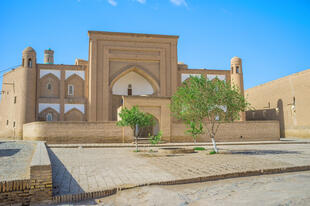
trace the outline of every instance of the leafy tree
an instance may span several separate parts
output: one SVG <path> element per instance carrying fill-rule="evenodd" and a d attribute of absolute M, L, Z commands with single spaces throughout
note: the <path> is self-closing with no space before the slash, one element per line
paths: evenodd
<path fill-rule="evenodd" d="M 154 145 L 158 144 L 160 142 L 162 135 L 162 131 L 158 131 L 160 132 L 156 135 L 150 136 L 150 143 Z"/>
<path fill-rule="evenodd" d="M 184 121 L 190 129 L 186 131 L 190 133 L 195 141 L 198 135 L 205 133 L 211 138 L 215 152 L 218 152 L 215 141 L 215 137 L 221 123 L 226 122 L 232 122 L 235 120 L 240 118 L 240 113 L 246 110 L 249 105 L 237 87 L 216 78 L 212 80 L 208 80 L 204 77 L 199 77 L 191 76 L 190 78 L 183 82 L 181 87 L 179 87 L 176 93 L 172 96 L 171 109 L 172 112 L 175 117 Z"/>
<path fill-rule="evenodd" d="M 133 131 L 135 138 L 136 147 L 136 151 L 138 151 L 138 147 L 137 138 L 139 138 L 143 132 L 144 129 L 148 127 L 153 126 L 155 123 L 153 116 L 149 114 L 140 111 L 138 107 L 134 105 L 131 109 L 123 108 L 119 114 L 121 120 L 117 122 L 117 126 L 129 126 Z"/>

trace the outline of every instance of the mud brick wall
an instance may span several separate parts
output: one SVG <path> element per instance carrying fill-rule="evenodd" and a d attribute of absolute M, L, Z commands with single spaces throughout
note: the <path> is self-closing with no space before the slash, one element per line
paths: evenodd
<path fill-rule="evenodd" d="M 31 196 L 30 192 L 31 184 L 30 180 L 14 180 L 12 181 L 8 181 L 0 182 L 0 206 L 4 206 L 11 205 L 18 203 L 25 205 L 26 205 L 30 204 Z"/>

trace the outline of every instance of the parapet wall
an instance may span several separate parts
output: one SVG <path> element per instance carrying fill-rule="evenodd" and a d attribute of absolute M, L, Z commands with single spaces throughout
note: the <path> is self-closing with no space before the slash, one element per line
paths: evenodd
<path fill-rule="evenodd" d="M 34 140 L 47 141 L 47 143 L 126 143 L 134 141 L 131 129 L 127 128 L 117 127 L 115 121 L 111 121 L 109 122 L 33 122 L 24 125 L 24 140 Z M 252 121 L 248 122 L 222 123 L 216 137 L 217 141 L 246 141 L 279 140 L 280 138 L 279 121 Z M 173 123 L 171 126 L 170 136 L 164 136 L 163 139 L 169 142 L 192 142 L 193 140 L 191 136 L 184 132 L 189 129 L 182 123 Z M 201 135 L 197 140 L 199 142 L 209 142 L 210 138 L 205 135 Z"/>

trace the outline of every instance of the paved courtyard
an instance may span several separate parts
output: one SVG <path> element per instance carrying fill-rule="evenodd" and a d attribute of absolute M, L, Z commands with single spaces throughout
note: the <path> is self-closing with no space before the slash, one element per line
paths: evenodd
<path fill-rule="evenodd" d="M 170 156 L 154 155 L 133 152 L 133 148 L 49 148 L 48 150 L 52 164 L 53 176 L 54 195 L 75 194 L 85 192 L 99 191 L 127 185 L 135 185 L 154 182 L 174 180 L 229 173 L 256 170 L 297 166 L 310 165 L 310 144 L 275 144 L 273 145 L 265 145 L 219 146 L 220 150 L 231 151 L 233 154 L 225 154 L 209 155 L 205 152 L 190 154 Z"/>
<path fill-rule="evenodd" d="M 0 141 L 0 181 L 7 181 L 14 180 L 29 179 L 30 171 L 30 164 L 35 147 L 36 142 L 22 141 Z"/>

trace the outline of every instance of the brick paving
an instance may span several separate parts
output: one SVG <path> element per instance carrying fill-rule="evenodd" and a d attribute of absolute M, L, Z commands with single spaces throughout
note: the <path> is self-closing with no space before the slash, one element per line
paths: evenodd
<path fill-rule="evenodd" d="M 76 194 L 86 192 L 100 191 L 125 186 L 142 184 L 163 181 L 170 181 L 205 176 L 226 174 L 236 172 L 297 166 L 310 165 L 310 144 L 278 144 L 276 145 L 224 145 L 219 147 L 221 151 L 227 151 L 233 154 L 226 154 L 208 155 L 207 152 L 170 156 L 165 156 L 157 154 L 139 153 L 133 152 L 133 148 L 49 148 L 48 150 L 52 164 L 53 176 L 54 195 Z"/>

